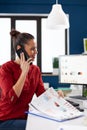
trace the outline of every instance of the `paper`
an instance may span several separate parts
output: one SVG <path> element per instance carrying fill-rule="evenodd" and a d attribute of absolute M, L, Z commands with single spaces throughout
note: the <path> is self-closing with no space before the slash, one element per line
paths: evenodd
<path fill-rule="evenodd" d="M 47 115 L 48 116 L 53 117 L 53 119 L 55 119 L 61 121 L 69 119 L 72 119 L 77 117 L 82 116 L 82 113 L 73 106 L 63 98 L 58 96 L 58 94 L 53 88 L 49 88 L 48 90 L 38 97 L 32 101 L 30 105 L 31 105 L 36 109 L 42 113 Z"/>

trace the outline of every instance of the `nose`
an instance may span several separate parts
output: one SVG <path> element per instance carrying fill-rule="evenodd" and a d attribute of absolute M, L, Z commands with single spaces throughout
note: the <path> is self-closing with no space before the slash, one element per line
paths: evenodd
<path fill-rule="evenodd" d="M 37 49 L 34 50 L 35 54 L 39 54 L 38 53 Z"/>
<path fill-rule="evenodd" d="M 36 49 L 36 54 L 38 54 L 38 51 Z"/>

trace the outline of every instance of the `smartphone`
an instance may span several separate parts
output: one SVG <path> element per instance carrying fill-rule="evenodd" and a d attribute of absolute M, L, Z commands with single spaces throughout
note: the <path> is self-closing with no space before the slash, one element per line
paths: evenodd
<path fill-rule="evenodd" d="M 28 60 L 30 58 L 28 54 L 27 53 L 24 48 L 20 47 L 22 48 L 17 49 L 16 52 L 20 59 L 20 55 L 23 51 L 25 58 L 25 60 Z M 32 60 L 30 63 L 31 66 L 32 62 Z"/>

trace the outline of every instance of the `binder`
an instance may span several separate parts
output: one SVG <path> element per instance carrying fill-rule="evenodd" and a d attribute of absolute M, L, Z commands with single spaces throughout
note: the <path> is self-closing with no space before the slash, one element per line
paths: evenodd
<path fill-rule="evenodd" d="M 65 118 L 60 118 L 62 119 L 54 117 L 46 115 L 47 114 L 42 113 L 37 110 L 33 110 L 35 111 L 26 111 L 26 114 L 29 114 L 35 116 L 39 118 L 43 118 L 47 120 L 50 120 L 58 122 L 62 122 L 73 119 L 78 118 L 83 116 L 84 115 L 75 116 L 77 117 Z"/>

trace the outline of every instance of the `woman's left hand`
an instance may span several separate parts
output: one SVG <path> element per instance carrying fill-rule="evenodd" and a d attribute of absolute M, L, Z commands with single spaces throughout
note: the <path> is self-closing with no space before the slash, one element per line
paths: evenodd
<path fill-rule="evenodd" d="M 64 94 L 62 90 L 58 90 L 58 94 L 59 96 L 64 98 Z"/>

